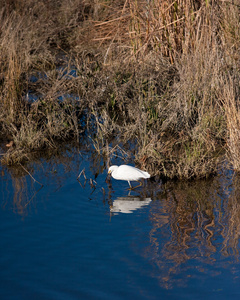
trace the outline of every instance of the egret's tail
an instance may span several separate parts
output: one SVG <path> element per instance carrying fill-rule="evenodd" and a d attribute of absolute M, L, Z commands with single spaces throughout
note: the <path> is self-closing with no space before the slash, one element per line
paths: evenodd
<path fill-rule="evenodd" d="M 150 174 L 148 172 L 142 171 L 143 175 L 144 173 L 145 178 L 150 178 Z"/>

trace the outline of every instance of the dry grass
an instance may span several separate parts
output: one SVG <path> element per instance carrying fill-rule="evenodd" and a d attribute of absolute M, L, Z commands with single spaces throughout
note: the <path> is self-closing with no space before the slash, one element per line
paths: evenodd
<path fill-rule="evenodd" d="M 94 144 L 100 153 L 106 153 L 111 142 L 117 137 L 124 147 L 130 142 L 134 143 L 136 163 L 155 174 L 173 178 L 182 178 L 205 177 L 216 172 L 226 143 L 229 150 L 229 158 L 237 171 L 240 152 L 237 150 L 239 119 L 239 56 L 240 40 L 239 3 L 182 0 L 150 1 L 139 0 L 103 1 L 60 0 L 56 2 L 27 0 L 14 2 L 7 0 L 1 11 L 1 34 L 0 38 L 1 54 L 0 103 L 1 107 L 0 120 L 1 133 L 14 142 L 14 148 L 9 150 L 3 161 L 9 164 L 19 161 L 30 152 L 46 148 L 56 147 L 56 140 L 78 139 L 83 129 L 83 124 L 88 129 Z M 33 103 L 26 101 L 28 90 L 32 90 L 41 97 Z M 36 83 L 29 81 L 29 77 L 34 74 L 38 77 Z M 73 67 L 77 75 L 70 75 Z M 60 61 L 65 66 L 59 68 Z"/>
<path fill-rule="evenodd" d="M 228 73 L 226 76 L 225 82 L 229 82 L 226 89 L 226 84 L 222 92 L 219 96 L 222 101 L 223 109 L 225 114 L 226 120 L 227 133 L 226 137 L 227 143 L 227 150 L 228 158 L 232 165 L 234 170 L 238 172 L 240 171 L 240 105 L 239 101 L 240 97 L 240 90 L 236 83 L 234 83 L 234 80 Z M 239 75 L 235 80 L 240 80 Z"/>
<path fill-rule="evenodd" d="M 36 150 L 56 147 L 55 143 L 59 140 L 66 140 L 73 137 L 78 138 L 81 128 L 78 118 L 81 113 L 82 105 L 78 100 L 74 101 L 67 95 L 79 96 L 74 84 L 73 76 L 69 75 L 71 68 L 71 57 L 64 59 L 65 66 L 59 67 L 59 62 L 62 56 L 58 56 L 62 46 L 68 43 L 63 37 L 64 33 L 70 27 L 69 20 L 64 19 L 65 12 L 51 1 L 6 1 L 0 12 L 1 32 L 0 38 L 1 56 L 0 71 L 1 75 L 0 94 L 0 118 L 1 136 L 14 144 L 2 159 L 2 163 L 13 164 L 28 159 L 30 153 Z M 32 101 L 28 95 L 30 90 L 40 97 L 38 101 Z M 37 82 L 32 81 L 30 76 L 36 76 Z"/>
<path fill-rule="evenodd" d="M 118 120 L 122 120 L 118 125 L 113 113 L 103 112 L 100 119 L 105 121 L 100 125 L 101 132 L 110 133 L 117 129 L 125 141 L 130 139 L 137 140 L 138 150 L 136 157 L 137 163 L 151 171 L 152 174 L 160 174 L 171 178 L 176 177 L 181 178 L 204 177 L 217 172 L 218 165 L 226 139 L 226 121 L 219 95 L 230 88 L 229 81 L 224 80 L 226 71 L 231 69 L 231 76 L 237 76 L 239 69 L 236 58 L 238 57 L 237 50 L 239 46 L 239 6 L 225 3 L 213 3 L 184 1 L 165 1 L 160 4 L 150 3 L 156 7 L 147 7 L 145 1 L 126 1 L 123 8 L 120 12 L 122 17 L 118 16 L 107 22 L 98 23 L 99 27 L 104 27 L 102 32 L 106 38 L 106 28 L 111 32 L 118 32 L 117 36 L 125 46 L 132 43 L 133 47 L 129 47 L 130 51 L 126 51 L 131 58 L 140 59 L 142 65 L 147 67 L 135 68 L 130 79 L 123 83 L 125 94 L 120 96 L 116 87 L 111 93 L 110 107 L 114 110 Z M 171 74 L 170 64 L 174 63 L 175 71 L 166 85 L 162 76 L 166 77 L 166 73 Z M 130 31 L 126 28 L 134 23 L 134 30 Z M 121 45 L 115 38 L 111 37 L 117 46 Z M 235 88 L 239 87 L 239 81 L 235 80 L 234 84 Z M 127 86 L 131 87 L 131 98 L 129 95 Z M 109 28 L 110 24 L 116 26 L 114 30 Z M 126 36 L 130 32 L 134 39 Z M 161 46 L 157 47 L 156 39 Z M 168 57 L 169 63 L 163 58 Z M 113 42 L 110 47 L 113 51 Z M 161 71 L 168 69 L 165 73 Z M 108 138 L 106 134 L 103 139 Z"/>

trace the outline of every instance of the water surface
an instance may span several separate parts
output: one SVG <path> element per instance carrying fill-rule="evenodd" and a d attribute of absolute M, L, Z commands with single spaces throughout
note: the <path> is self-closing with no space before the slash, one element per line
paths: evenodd
<path fill-rule="evenodd" d="M 223 173 L 209 181 L 169 182 L 165 184 L 149 182 L 142 188 L 129 192 L 127 182 L 112 180 L 112 184 L 104 182 L 107 174 L 103 160 L 94 161 L 90 155 L 77 153 L 70 158 L 67 156 L 33 164 L 28 170 L 37 182 L 21 169 L 1 169 L 0 192 L 0 234 L 0 299 L 239 299 L 240 295 L 239 233 L 240 227 L 239 178 L 232 175 Z M 83 168 L 86 180 L 82 174 L 78 182 L 77 177 Z M 123 163 L 119 160 L 113 163 Z"/>

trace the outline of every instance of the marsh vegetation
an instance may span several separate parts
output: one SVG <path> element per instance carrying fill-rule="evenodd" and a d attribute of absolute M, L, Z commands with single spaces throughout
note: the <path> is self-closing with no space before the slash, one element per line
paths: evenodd
<path fill-rule="evenodd" d="M 1 163 L 9 165 L 31 161 L 42 150 L 55 152 L 61 142 L 78 141 L 87 137 L 100 155 L 109 155 L 114 153 L 115 145 L 120 143 L 122 151 L 129 151 L 129 144 L 134 145 L 135 162 L 138 166 L 154 175 L 158 175 L 169 178 L 195 178 L 207 177 L 217 172 L 219 166 L 226 157 L 230 164 L 236 171 L 240 171 L 240 105 L 239 101 L 240 89 L 240 61 L 239 57 L 240 39 L 240 1 L 208 1 L 174 0 L 158 1 L 136 0 L 102 1 L 74 0 L 42 1 L 29 0 L 19 1 L 6 0 L 1 2 L 0 13 L 0 137 L 4 145 Z"/>

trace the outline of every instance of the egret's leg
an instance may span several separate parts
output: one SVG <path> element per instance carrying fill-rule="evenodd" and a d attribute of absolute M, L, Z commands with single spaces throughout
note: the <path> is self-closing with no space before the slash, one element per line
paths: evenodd
<path fill-rule="evenodd" d="M 130 181 L 128 181 L 130 188 L 131 190 L 132 188 Z"/>
<path fill-rule="evenodd" d="M 136 181 L 140 184 L 135 187 L 132 187 L 130 183 L 129 181 L 129 183 L 131 191 L 132 190 L 141 186 L 142 186 L 142 182 L 140 181 Z"/>
<path fill-rule="evenodd" d="M 136 181 L 140 184 L 133 188 L 137 188 L 141 186 L 142 186 L 142 182 L 140 181 Z"/>

